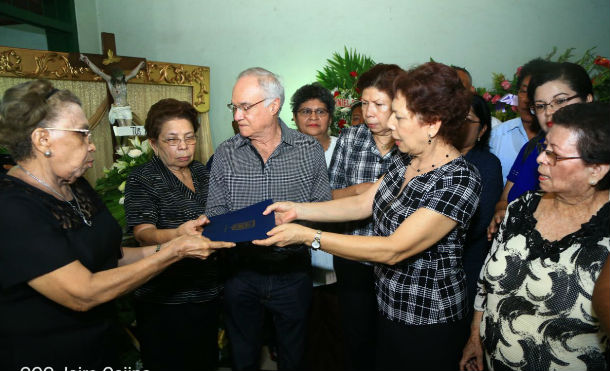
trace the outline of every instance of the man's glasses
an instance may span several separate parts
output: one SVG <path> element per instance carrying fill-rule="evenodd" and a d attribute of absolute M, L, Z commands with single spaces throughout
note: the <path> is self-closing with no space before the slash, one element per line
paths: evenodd
<path fill-rule="evenodd" d="M 250 104 L 246 104 L 236 105 L 232 103 L 227 104 L 227 106 L 232 112 L 234 114 L 239 110 L 240 110 L 244 113 L 245 113 L 260 103 L 266 100 L 268 98 L 265 98 L 255 103 Z"/>
<path fill-rule="evenodd" d="M 559 156 L 554 152 L 550 150 L 547 149 L 547 145 L 543 143 L 538 143 L 537 146 L 537 150 L 539 154 L 544 153 L 548 160 L 549 165 L 551 166 L 555 166 L 558 161 L 561 161 L 573 159 L 581 159 L 581 157 L 579 156 Z"/>
<path fill-rule="evenodd" d="M 180 138 L 174 137 L 162 140 L 162 142 L 166 143 L 170 146 L 174 147 L 179 145 L 183 140 L 187 146 L 189 145 L 193 145 L 195 144 L 197 140 L 196 136 L 190 136 L 182 139 Z"/>
<path fill-rule="evenodd" d="M 64 131 L 75 132 L 80 133 L 83 137 L 89 144 L 91 141 L 91 137 L 92 135 L 89 129 L 77 129 L 63 128 L 47 127 L 43 129 L 50 130 Z"/>
<path fill-rule="evenodd" d="M 324 117 L 328 115 L 329 111 L 325 109 L 321 108 L 316 109 L 304 108 L 297 111 L 298 114 L 305 117 L 311 117 L 314 112 L 318 117 Z"/>
<path fill-rule="evenodd" d="M 565 105 L 569 101 L 580 96 L 581 95 L 575 95 L 570 97 L 564 98 L 557 98 L 553 100 L 549 103 L 542 103 L 536 102 L 530 106 L 530 112 L 533 114 L 542 113 L 546 111 L 547 107 L 549 107 L 554 110 L 559 108 Z"/>

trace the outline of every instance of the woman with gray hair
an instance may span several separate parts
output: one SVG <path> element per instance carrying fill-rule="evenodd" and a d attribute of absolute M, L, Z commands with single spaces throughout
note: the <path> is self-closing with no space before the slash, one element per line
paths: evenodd
<path fill-rule="evenodd" d="M 18 165 L 0 178 L 0 284 L 0 369 L 20 369 L 27 366 L 44 366 L 56 369 L 73 368 L 100 369 L 118 364 L 113 328 L 113 299 L 138 287 L 172 264 L 187 257 L 205 259 L 217 249 L 235 245 L 227 242 L 213 242 L 200 235 L 185 235 L 160 244 L 138 248 L 121 248 L 121 228 L 90 185 L 81 176 L 92 165 L 95 146 L 91 141 L 89 125 L 78 98 L 68 90 L 56 90 L 49 81 L 37 80 L 15 86 L 7 90 L 0 105 L 0 144 L 7 148 Z"/>
<path fill-rule="evenodd" d="M 486 357 L 489 370 L 547 370 L 551 369 L 590 370 L 604 370 L 608 368 L 604 356 L 608 348 L 608 340 L 601 327 L 591 301 L 595 283 L 609 254 L 610 242 L 610 106 L 606 103 L 579 103 L 562 108 L 553 114 L 553 124 L 549 129 L 544 143 L 539 146 L 538 171 L 541 191 L 530 191 L 511 203 L 480 275 L 470 338 L 464 350 L 460 365 L 461 370 L 483 370 L 483 352 Z"/>

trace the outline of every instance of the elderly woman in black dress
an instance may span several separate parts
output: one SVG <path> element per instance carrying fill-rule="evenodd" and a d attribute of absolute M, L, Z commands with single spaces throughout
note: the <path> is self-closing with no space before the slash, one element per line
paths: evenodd
<path fill-rule="evenodd" d="M 454 145 L 455 135 L 463 125 L 470 106 L 470 95 L 452 68 L 438 63 L 429 62 L 400 75 L 394 82 L 395 95 L 391 106 L 392 116 L 388 126 L 402 155 L 396 157 L 388 172 L 363 194 L 321 203 L 303 203 L 281 202 L 270 206 L 265 212 L 275 211 L 277 223 L 283 223 L 270 231 L 268 239 L 255 242 L 261 245 L 303 243 L 344 258 L 374 262 L 379 322 L 376 364 L 377 369 L 451 369 L 456 367 L 462 342 L 462 320 L 467 313 L 465 277 L 461 261 L 465 232 L 478 203 L 481 186 L 478 171 L 464 159 Z M 295 220 L 331 222 L 362 219 L 373 216 L 374 236 L 355 236 L 324 232 L 288 222 Z"/>
<path fill-rule="evenodd" d="M 126 184 L 125 203 L 127 222 L 137 240 L 143 245 L 161 243 L 181 235 L 200 234 L 202 225 L 207 219 L 204 215 L 208 191 L 208 171 L 202 163 L 193 160 L 196 143 L 196 133 L 199 127 L 196 110 L 190 103 L 173 99 L 163 99 L 150 107 L 145 123 L 146 133 L 155 154 L 149 162 L 134 170 L 129 176 Z M 136 290 L 136 316 L 144 366 L 151 369 L 215 369 L 218 356 L 217 345 L 219 298 L 222 288 L 219 277 L 219 261 L 214 257 L 204 262 L 192 259 L 186 259 L 175 265 Z"/>
<path fill-rule="evenodd" d="M 89 125 L 78 98 L 68 91 L 55 89 L 47 80 L 25 82 L 7 90 L 0 105 L 0 144 L 7 148 L 18 164 L 0 178 L 0 314 L 0 370 L 39 366 L 57 369 L 101 369 L 108 366 L 119 366 L 112 329 L 113 306 L 109 301 L 141 285 L 175 262 L 187 257 L 205 259 L 217 248 L 233 246 L 229 243 L 212 242 L 199 235 L 186 235 L 138 248 L 121 248 L 121 229 L 90 185 L 80 176 L 92 165 L 95 146 L 91 141 Z"/>

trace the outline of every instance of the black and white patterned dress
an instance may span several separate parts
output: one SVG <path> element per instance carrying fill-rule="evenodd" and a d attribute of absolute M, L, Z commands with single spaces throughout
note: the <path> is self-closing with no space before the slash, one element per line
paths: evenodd
<path fill-rule="evenodd" d="M 377 299 L 379 312 L 386 318 L 407 325 L 426 325 L 455 322 L 463 318 L 467 311 L 465 276 L 462 263 L 463 244 L 470 220 L 478 205 L 481 188 L 480 175 L 474 166 L 461 157 L 433 170 L 417 176 L 410 180 L 402 192 L 399 192 L 404 181 L 404 174 L 412 158 L 404 154 L 395 157 L 375 196 L 373 207 L 373 217 L 375 225 L 375 236 L 389 236 L 400 226 L 403 221 L 420 208 L 429 209 L 456 221 L 457 225 L 446 236 L 424 251 L 392 266 L 379 263 L 375 265 Z"/>
<path fill-rule="evenodd" d="M 600 328 L 598 320 L 592 308 L 591 297 L 595 283 L 610 249 L 610 203 L 606 203 L 594 216 L 577 231 L 567 235 L 560 240 L 551 242 L 545 240 L 535 228 L 537 221 L 533 215 L 544 193 L 529 192 L 509 205 L 508 211 L 480 275 L 474 309 L 484 312 L 480 330 L 489 370 L 607 370 L 604 356 L 607 346 L 607 337 Z"/>

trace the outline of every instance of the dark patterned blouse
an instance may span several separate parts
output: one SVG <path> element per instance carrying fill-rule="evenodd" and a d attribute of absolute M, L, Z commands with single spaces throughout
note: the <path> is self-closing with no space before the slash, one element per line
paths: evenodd
<path fill-rule="evenodd" d="M 417 176 L 410 180 L 401 193 L 399 193 L 410 158 L 405 154 L 395 157 L 394 161 L 379 187 L 373 206 L 373 216 L 376 236 L 390 236 L 404 220 L 421 207 L 432 210 L 456 221 L 457 226 L 438 242 L 424 251 L 393 266 L 382 264 L 375 264 L 377 300 L 379 310 L 386 318 L 408 325 L 424 325 L 453 322 L 462 319 L 467 312 L 466 299 L 465 277 L 462 261 L 462 257 L 465 235 L 469 222 L 477 207 L 481 190 L 480 176 L 474 165 L 460 157 L 436 169 Z"/>
<path fill-rule="evenodd" d="M 544 193 L 530 191 L 510 204 L 507 213 L 479 278 L 475 309 L 484 312 L 480 331 L 490 370 L 549 370 L 553 369 L 576 370 L 607 370 L 604 356 L 607 346 L 607 337 L 599 327 L 599 322 L 592 308 L 591 298 L 595 282 L 610 250 L 610 203 L 606 203 L 581 229 L 553 242 L 545 240 L 535 228 L 537 221 L 533 215 Z"/>

